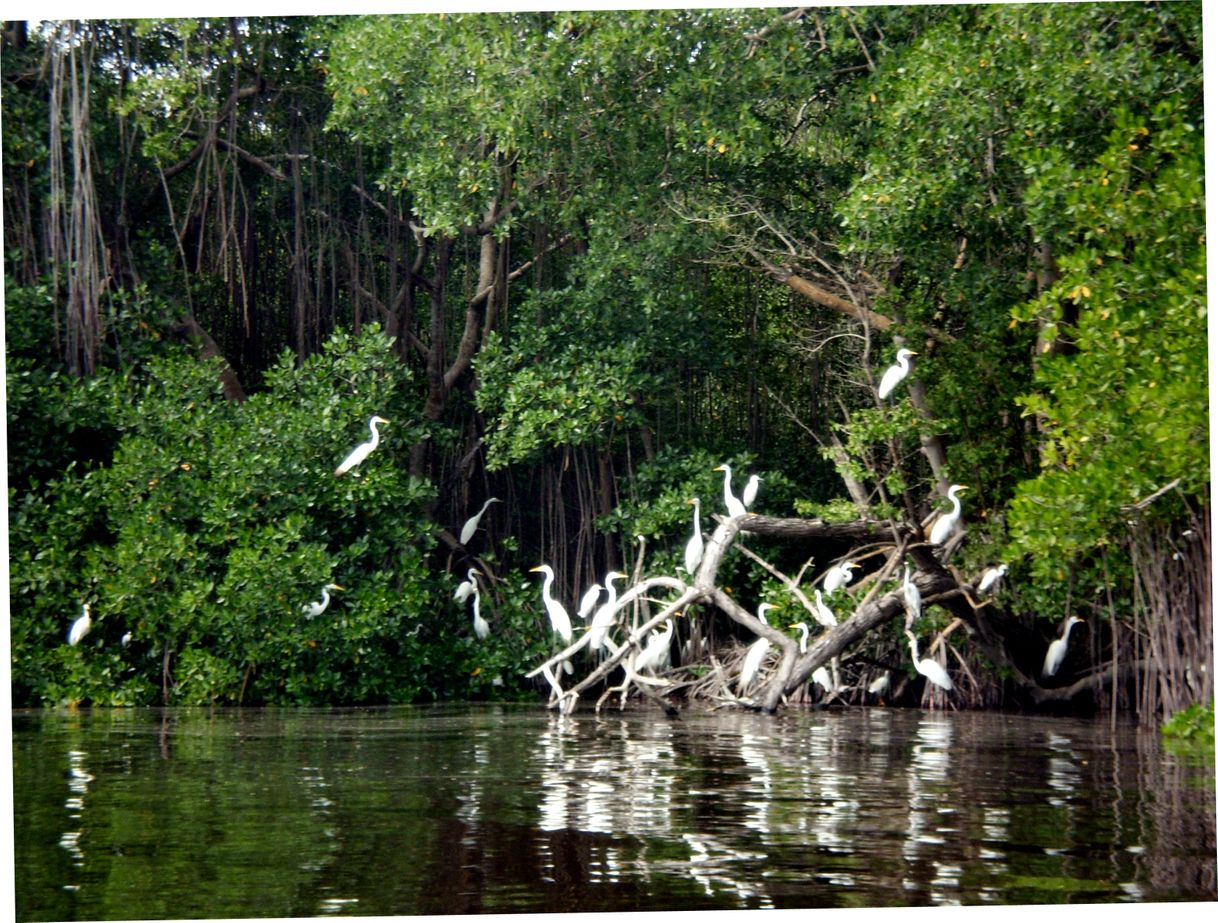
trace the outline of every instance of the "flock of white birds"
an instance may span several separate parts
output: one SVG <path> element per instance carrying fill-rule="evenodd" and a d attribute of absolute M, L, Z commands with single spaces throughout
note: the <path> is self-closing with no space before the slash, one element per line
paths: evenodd
<path fill-rule="evenodd" d="M 617 590 L 613 581 L 629 579 L 625 573 L 610 571 L 601 583 L 594 584 L 583 594 L 576 616 L 587 623 L 590 650 L 597 653 L 608 645 L 617 650 L 609 635 L 616 622 Z M 944 666 L 932 657 L 920 657 L 917 639 L 911 629 L 922 615 L 922 599 L 909 565 L 905 565 L 902 584 L 906 611 L 905 632 L 915 670 L 937 687 L 950 692 L 954 685 Z M 823 598 L 840 592 L 851 583 L 859 564 L 847 560 L 828 568 L 815 592 L 814 619 L 827 630 L 836 627 L 839 620 Z M 550 565 L 542 564 L 530 570 L 543 574 L 542 599 L 553 633 L 568 646 L 574 637 L 573 623 L 564 605 L 552 595 L 555 575 Z M 670 618 L 662 629 L 655 629 L 634 662 L 635 671 L 656 671 L 667 663 L 675 624 Z M 732 468 L 725 463 L 714 469 L 724 473 L 723 501 L 730 518 L 745 517 L 756 500 L 762 478 L 752 474 L 738 498 L 731 489 Z M 955 534 L 963 511 L 958 494 L 968 488 L 955 483 L 946 491 L 953 508 L 937 517 L 928 536 L 931 545 L 944 545 Z M 453 595 L 463 605 L 472 598 L 472 626 L 480 641 L 490 636 L 491 626 L 481 614 L 477 568 L 470 568 Z M 742 697 L 758 678 L 772 642 L 762 636 L 748 647 L 737 680 L 737 691 Z M 376 414 L 369 419 L 370 439 L 354 448 L 334 471 L 336 477 L 355 471 L 376 449 L 381 438 L 377 426 L 390 424 L 388 420 Z M 697 496 L 689 501 L 693 508 L 693 530 L 683 552 L 684 570 L 693 579 L 706 549 L 700 521 L 701 503 Z M 1060 635 L 1048 647 L 1042 669 L 1042 677 L 1054 676 L 1065 658 L 1071 628 L 1084 620 L 1071 614 L 1064 622 Z M 909 359 L 918 354 L 903 348 L 898 351 L 895 363 L 884 372 L 878 390 L 879 399 L 886 399 L 910 372 Z M 300 610 L 310 620 L 324 614 L 331 602 L 330 592 L 342 592 L 344 587 L 331 582 L 322 587 L 320 599 L 303 605 Z M 76 647 L 93 628 L 89 604 L 84 602 L 81 615 L 70 625 L 68 644 Z M 975 587 L 978 595 L 993 594 L 1009 570 L 1006 564 L 987 569 Z M 502 501 L 492 496 L 463 525 L 457 538 L 463 547 L 472 540 L 490 504 Z M 813 681 L 829 694 L 840 689 L 823 666 L 813 673 Z M 868 693 L 883 696 L 891 682 L 887 669 L 868 685 Z M 801 632 L 800 653 L 808 651 L 809 627 L 804 621 L 788 626 Z M 765 613 L 775 605 L 762 602 L 757 608 L 757 618 L 768 626 Z M 565 659 L 562 670 L 572 672 L 571 662 Z M 120 642 L 125 646 L 132 640 L 129 631 Z M 608 596 L 598 607 L 602 591 Z"/>

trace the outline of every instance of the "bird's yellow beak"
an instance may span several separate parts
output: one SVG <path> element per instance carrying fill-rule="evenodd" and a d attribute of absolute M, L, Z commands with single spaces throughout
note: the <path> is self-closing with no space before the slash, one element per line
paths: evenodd
<path fill-rule="evenodd" d="M 345 591 L 346 588 L 339 585 L 334 585 L 334 589 L 341 591 Z"/>
<path fill-rule="evenodd" d="M 540 567 L 542 566 L 535 566 L 537 567 L 530 568 L 530 572 L 540 572 L 542 568 Z"/>

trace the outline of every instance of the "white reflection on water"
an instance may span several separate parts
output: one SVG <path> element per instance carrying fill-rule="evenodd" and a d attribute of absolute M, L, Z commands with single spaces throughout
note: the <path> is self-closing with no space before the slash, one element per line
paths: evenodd
<path fill-rule="evenodd" d="M 908 824 L 902 850 L 903 859 L 911 863 L 918 859 L 924 845 L 939 845 L 945 842 L 938 824 L 940 802 L 945 796 L 951 757 L 952 725 L 945 717 L 929 715 L 919 721 L 916 731 L 912 757 L 907 772 L 907 786 Z M 912 882 L 905 880 L 906 887 L 910 887 Z"/>
<path fill-rule="evenodd" d="M 68 787 L 70 794 L 65 800 L 64 806 L 68 811 L 68 820 L 81 821 L 85 806 L 85 797 L 88 792 L 90 782 L 94 781 L 94 776 L 87 770 L 85 763 L 88 753 L 78 750 L 68 750 L 67 754 L 68 762 Z M 83 829 L 64 831 L 58 844 L 72 856 L 74 866 L 80 868 L 84 866 L 85 855 L 80 845 Z M 79 890 L 79 885 L 64 885 L 66 890 Z"/>

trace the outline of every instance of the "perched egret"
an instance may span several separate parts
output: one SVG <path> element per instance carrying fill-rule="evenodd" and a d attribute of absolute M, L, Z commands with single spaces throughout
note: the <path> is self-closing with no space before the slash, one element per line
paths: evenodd
<path fill-rule="evenodd" d="M 957 493 L 968 488 L 963 485 L 952 485 L 948 491 L 948 497 L 954 505 L 952 511 L 940 515 L 933 525 L 929 539 L 932 544 L 943 544 L 951 537 L 961 516 L 961 505 Z"/>
<path fill-rule="evenodd" d="M 725 463 L 713 469 L 724 472 L 724 500 L 727 511 L 730 518 L 736 518 L 747 514 L 747 510 L 744 504 L 732 493 L 730 484 L 731 476 L 731 467 Z"/>
<path fill-rule="evenodd" d="M 552 587 L 555 577 L 553 570 L 549 565 L 544 564 L 531 569 L 531 572 L 541 572 L 545 578 L 542 591 L 544 604 L 549 616 L 554 632 L 560 635 L 565 643 L 570 643 L 572 636 L 572 625 L 567 611 L 563 605 L 552 596 Z"/>
<path fill-rule="evenodd" d="M 72 624 L 70 628 L 68 639 L 70 646 L 76 646 L 85 637 L 92 627 L 92 623 L 88 602 L 82 605 L 82 615 L 77 618 Z"/>
<path fill-rule="evenodd" d="M 669 654 L 670 644 L 674 629 L 674 621 L 670 618 L 665 625 L 663 631 L 653 630 L 646 645 L 635 661 L 635 670 L 639 672 L 647 670 L 653 673 L 664 664 Z"/>
<path fill-rule="evenodd" d="M 1042 669 L 1042 677 L 1051 677 L 1057 672 L 1065 658 L 1067 652 L 1069 635 L 1074 624 L 1082 622 L 1084 620 L 1074 615 L 1070 615 L 1065 622 L 1062 636 L 1051 642 L 1047 650 Z"/>
<path fill-rule="evenodd" d="M 577 614 L 580 619 L 587 621 L 588 617 L 592 611 L 598 600 L 603 587 L 598 583 L 594 583 L 585 593 L 582 598 L 578 609 Z"/>
<path fill-rule="evenodd" d="M 834 628 L 837 624 L 837 618 L 830 608 L 823 602 L 821 591 L 818 589 L 814 591 L 816 606 L 815 617 L 820 624 L 827 628 Z"/>
<path fill-rule="evenodd" d="M 475 583 L 476 570 L 472 568 L 467 571 L 467 579 L 459 584 L 454 593 L 454 599 L 460 603 L 464 603 L 474 591 Z"/>
<path fill-rule="evenodd" d="M 913 581 L 910 567 L 907 563 L 904 568 L 903 585 L 903 590 L 907 615 L 906 620 L 906 627 L 910 626 L 921 616 L 922 608 L 922 600 L 920 592 L 917 586 Z"/>
<path fill-rule="evenodd" d="M 827 692 L 834 692 L 832 680 L 828 671 L 823 665 L 814 670 L 812 676 L 813 682 L 821 686 Z"/>
<path fill-rule="evenodd" d="M 133 637 L 132 632 L 129 631 L 124 634 L 120 640 L 122 647 L 127 648 L 130 644 Z"/>
<path fill-rule="evenodd" d="M 491 503 L 496 502 L 502 502 L 498 498 L 492 497 L 487 500 L 477 514 L 469 518 L 464 524 L 460 532 L 459 540 L 462 545 L 467 544 L 473 537 L 478 527 L 481 518 Z"/>
<path fill-rule="evenodd" d="M 868 685 L 867 689 L 868 693 L 882 697 L 888 690 L 890 683 L 890 674 L 886 669 L 881 675 L 876 678 Z"/>
<path fill-rule="evenodd" d="M 924 676 L 932 683 L 948 691 L 953 690 L 953 684 L 945 669 L 936 661 L 930 658 L 920 659 L 916 637 L 907 629 L 905 633 L 909 641 L 912 658 L 916 671 Z"/>
<path fill-rule="evenodd" d="M 746 509 L 751 507 L 756 498 L 758 491 L 761 479 L 757 474 L 751 476 L 743 490 L 741 499 Z"/>
<path fill-rule="evenodd" d="M 490 628 L 489 624 L 480 614 L 480 595 L 476 583 L 472 593 L 473 599 L 472 620 L 475 633 L 479 640 L 484 640 L 490 635 Z"/>
<path fill-rule="evenodd" d="M 996 567 L 990 568 L 984 574 L 977 588 L 979 594 L 986 593 L 996 588 L 996 584 L 1008 573 L 1008 566 L 1003 564 Z"/>
<path fill-rule="evenodd" d="M 376 448 L 379 443 L 380 435 L 377 427 L 377 423 L 387 425 L 391 422 L 379 416 L 375 415 L 370 418 L 369 427 L 372 435 L 370 440 L 357 446 L 343 461 L 335 470 L 335 476 L 340 476 L 362 463 Z"/>
<path fill-rule="evenodd" d="M 743 695 L 758 673 L 770 646 L 770 641 L 765 638 L 760 638 L 751 644 L 746 654 L 738 680 L 738 694 Z M 763 623 L 768 625 L 765 615 L 765 611 L 770 608 L 774 608 L 773 604 L 763 603 L 758 606 L 757 616 Z"/>
<path fill-rule="evenodd" d="M 689 574 L 693 575 L 701 560 L 704 549 L 704 542 L 700 527 L 700 499 L 696 497 L 688 502 L 693 506 L 693 532 L 685 547 L 684 558 L 685 569 Z"/>
<path fill-rule="evenodd" d="M 604 584 L 608 594 L 608 599 L 597 611 L 593 619 L 589 630 L 590 636 L 589 646 L 594 652 L 604 646 L 607 633 L 609 629 L 615 622 L 616 613 L 617 591 L 613 584 L 615 579 L 627 579 L 627 574 L 615 571 L 611 571 L 606 574 Z"/>
<path fill-rule="evenodd" d="M 882 378 L 878 391 L 878 395 L 881 400 L 885 399 L 893 390 L 910 372 L 909 359 L 918 354 L 910 350 L 902 348 L 897 352 L 897 362 L 886 370 Z"/>
<path fill-rule="evenodd" d="M 801 631 L 800 648 L 800 653 L 803 654 L 807 652 L 809 633 L 809 629 L 806 623 L 801 621 L 788 626 L 790 628 L 797 628 Z"/>
<path fill-rule="evenodd" d="M 331 600 L 329 590 L 342 591 L 344 588 L 336 584 L 331 583 L 324 586 L 321 592 L 321 599 L 315 602 L 307 603 L 301 606 L 301 612 L 308 618 L 315 618 L 325 612 Z"/>
<path fill-rule="evenodd" d="M 831 593 L 851 582 L 853 576 L 850 569 L 856 569 L 860 566 L 849 561 L 843 564 L 833 567 L 826 574 L 822 582 L 825 593 Z"/>

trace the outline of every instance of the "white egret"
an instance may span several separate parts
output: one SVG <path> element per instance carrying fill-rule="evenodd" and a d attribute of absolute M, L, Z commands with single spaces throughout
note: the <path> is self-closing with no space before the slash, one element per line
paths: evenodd
<path fill-rule="evenodd" d="M 1068 638 L 1074 624 L 1084 622 L 1081 618 L 1071 614 L 1065 622 L 1062 636 L 1050 643 L 1047 650 L 1042 669 L 1042 677 L 1051 677 L 1057 672 L 1065 658 L 1068 647 Z"/>
<path fill-rule="evenodd" d="M 788 626 L 790 628 L 797 628 L 801 631 L 800 648 L 800 653 L 803 654 L 807 652 L 809 633 L 809 629 L 806 623 L 801 621 Z"/>
<path fill-rule="evenodd" d="M 318 601 L 307 603 L 301 606 L 301 612 L 308 618 L 315 618 L 325 612 L 331 601 L 330 591 L 341 591 L 346 589 L 336 584 L 330 583 L 323 587 L 321 593 L 321 599 Z"/>
<path fill-rule="evenodd" d="M 471 567 L 467 572 L 467 579 L 459 584 L 454 593 L 454 599 L 460 603 L 464 603 L 474 591 L 476 570 Z"/>
<path fill-rule="evenodd" d="M 88 633 L 92 627 L 92 623 L 88 602 L 82 605 L 82 615 L 77 618 L 72 624 L 70 628 L 68 639 L 70 646 L 76 646 Z"/>
<path fill-rule="evenodd" d="M 920 590 L 912 579 L 911 569 L 907 563 L 904 568 L 903 585 L 903 591 L 907 615 L 906 622 L 907 627 L 920 618 L 922 611 L 922 600 Z"/>
<path fill-rule="evenodd" d="M 819 685 L 828 693 L 834 691 L 832 680 L 828 671 L 823 665 L 814 670 L 812 676 L 813 682 Z"/>
<path fill-rule="evenodd" d="M 759 476 L 755 474 L 751 476 L 742 492 L 742 501 L 746 509 L 751 507 L 757 496 L 761 479 Z"/>
<path fill-rule="evenodd" d="M 479 640 L 484 640 L 490 635 L 490 628 L 489 624 L 480 614 L 480 595 L 476 583 L 472 592 L 473 598 L 472 620 L 475 633 Z"/>
<path fill-rule="evenodd" d="M 604 646 L 607 633 L 609 629 L 615 623 L 616 611 L 617 591 L 612 582 L 617 579 L 627 579 L 627 574 L 615 571 L 611 571 L 606 574 L 604 584 L 608 594 L 608 599 L 597 611 L 593 619 L 589 630 L 590 636 L 589 646 L 594 652 Z"/>
<path fill-rule="evenodd" d="M 554 632 L 560 635 L 565 643 L 570 643 L 572 636 L 572 626 L 568 612 L 562 604 L 552 596 L 552 587 L 555 577 L 553 570 L 549 565 L 544 564 L 531 569 L 530 572 L 541 572 L 545 578 L 542 591 L 543 599 Z"/>
<path fill-rule="evenodd" d="M 858 569 L 859 565 L 849 562 L 830 568 L 823 579 L 822 585 L 826 593 L 831 593 L 851 582 L 853 578 L 852 569 Z"/>
<path fill-rule="evenodd" d="M 916 671 L 924 676 L 932 683 L 948 691 L 953 690 L 953 684 L 945 669 L 935 660 L 929 658 L 921 659 L 918 649 L 917 641 L 912 632 L 906 629 L 905 633 L 909 641 L 912 658 Z"/>
<path fill-rule="evenodd" d="M 700 499 L 696 497 L 688 502 L 693 506 L 693 533 L 686 545 L 684 553 L 684 562 L 686 571 L 692 575 L 700 563 L 704 550 L 704 542 L 700 527 Z"/>
<path fill-rule="evenodd" d="M 124 634 L 120 640 L 122 647 L 127 648 L 130 644 L 133 637 L 132 632 L 129 631 Z"/>
<path fill-rule="evenodd" d="M 343 461 L 335 470 L 335 476 L 340 476 L 362 463 L 379 444 L 380 435 L 377 427 L 377 423 L 387 425 L 391 422 L 379 416 L 375 415 L 370 418 L 369 427 L 372 435 L 370 440 L 357 446 Z"/>
<path fill-rule="evenodd" d="M 770 646 L 770 641 L 763 637 L 752 643 L 747 651 L 738 680 L 738 694 L 743 695 L 758 673 Z M 767 609 L 774 608 L 773 604 L 763 603 L 758 606 L 757 617 L 765 624 L 769 625 L 764 613 Z"/>
<path fill-rule="evenodd" d="M 459 540 L 462 545 L 467 544 L 473 537 L 478 527 L 481 518 L 491 503 L 496 502 L 502 502 L 497 498 L 491 496 L 483 505 L 479 512 L 467 520 L 460 531 Z"/>
<path fill-rule="evenodd" d="M 587 621 L 588 617 L 592 611 L 598 600 L 603 587 L 598 583 L 594 583 L 584 594 L 578 607 L 577 614 L 580 619 Z"/>
<path fill-rule="evenodd" d="M 730 484 L 731 476 L 731 467 L 725 463 L 713 469 L 724 472 L 724 500 L 727 511 L 730 518 L 736 518 L 747 514 L 747 510 L 744 504 L 732 493 Z"/>
<path fill-rule="evenodd" d="M 996 567 L 990 568 L 984 573 L 980 582 L 977 588 L 979 594 L 985 593 L 996 587 L 996 584 L 1008 573 L 1008 566 L 1003 564 Z"/>
<path fill-rule="evenodd" d="M 663 631 L 658 630 L 652 630 L 647 644 L 637 657 L 635 663 L 635 670 L 639 672 L 647 670 L 653 673 L 664 664 L 669 654 L 670 644 L 674 629 L 674 621 L 670 618 L 665 625 Z"/>
<path fill-rule="evenodd" d="M 821 591 L 818 589 L 814 591 L 816 606 L 815 617 L 820 624 L 827 628 L 833 628 L 838 624 L 836 616 L 830 608 L 823 602 Z"/>
<path fill-rule="evenodd" d="M 877 394 L 881 400 L 885 399 L 893 390 L 910 372 L 909 359 L 918 353 L 903 348 L 898 350 L 896 363 L 888 368 L 882 377 Z"/>
<path fill-rule="evenodd" d="M 948 497 L 954 505 L 952 511 L 940 515 L 933 525 L 929 539 L 932 544 L 943 544 L 951 537 L 961 516 L 961 505 L 957 493 L 968 488 L 963 485 L 952 485 L 948 491 Z"/>
<path fill-rule="evenodd" d="M 886 669 L 881 675 L 871 681 L 867 688 L 868 693 L 882 697 L 888 690 L 890 683 L 890 674 Z"/>

